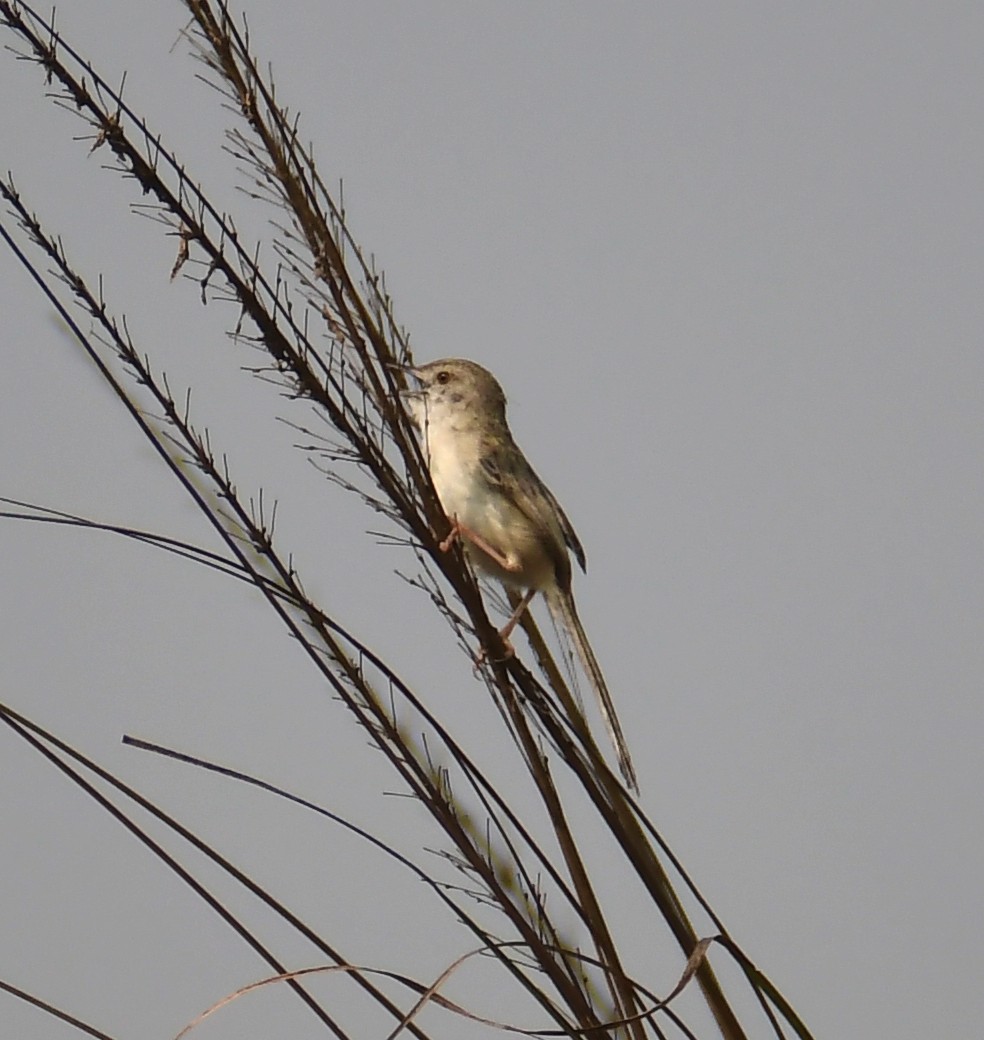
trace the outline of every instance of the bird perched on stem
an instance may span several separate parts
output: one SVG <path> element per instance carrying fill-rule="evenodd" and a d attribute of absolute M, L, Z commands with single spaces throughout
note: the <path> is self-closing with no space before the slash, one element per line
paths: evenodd
<path fill-rule="evenodd" d="M 584 571 L 586 556 L 572 525 L 551 492 L 538 477 L 511 436 L 506 417 L 506 398 L 496 378 L 480 365 L 466 359 L 444 359 L 406 370 L 420 386 L 405 393 L 413 420 L 421 431 L 427 464 L 435 488 L 452 527 L 440 547 L 446 551 L 459 539 L 476 567 L 506 584 L 527 590 L 500 635 L 506 641 L 536 593 L 542 592 L 555 623 L 570 638 L 595 694 L 616 752 L 622 776 L 632 789 L 639 791 L 627 744 L 600 667 L 584 632 L 573 600 L 570 551 Z"/>

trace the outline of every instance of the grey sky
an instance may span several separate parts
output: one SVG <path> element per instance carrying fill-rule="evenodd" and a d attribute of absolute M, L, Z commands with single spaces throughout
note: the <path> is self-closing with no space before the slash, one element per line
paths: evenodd
<path fill-rule="evenodd" d="M 573 519 L 590 558 L 577 600 L 629 732 L 647 807 L 717 911 L 820 1037 L 976 1037 L 981 979 L 984 612 L 982 441 L 984 212 L 981 202 L 984 14 L 979 4 L 347 4 L 246 2 L 255 50 L 273 63 L 280 97 L 301 115 L 327 181 L 343 177 L 352 230 L 380 262 L 418 358 L 469 355 L 501 377 L 516 437 Z M 437 841 L 420 810 L 380 794 L 395 783 L 259 602 L 223 580 L 116 539 L 5 522 L 0 556 L 2 697 L 132 781 L 290 901 L 356 960 L 431 977 L 471 942 L 432 915 L 416 884 L 333 829 L 246 792 L 119 747 L 124 731 L 177 745 L 296 788 L 415 851 Z M 87 274 L 105 273 L 107 297 L 175 386 L 195 385 L 195 413 L 230 457 L 239 484 L 280 498 L 280 544 L 294 551 L 307 588 L 398 661 L 479 748 L 494 716 L 447 635 L 391 572 L 411 559 L 363 534 L 380 521 L 315 474 L 275 416 L 308 416 L 236 368 L 253 360 L 223 337 L 234 312 L 200 304 L 195 286 L 167 281 L 176 243 L 126 211 L 138 194 L 71 138 L 82 126 L 44 101 L 40 73 L 4 55 L 0 63 L 2 165 Z M 4 900 L 0 901 L 0 974 L 121 1036 L 168 1036 L 216 998 L 266 973 L 257 960 L 144 852 L 19 742 L 0 735 Z M 0 494 L 207 542 L 203 525 L 5 251 L 0 256 L 5 373 L 0 388 Z M 137 20 L 120 0 L 77 0 L 59 12 L 59 27 L 111 80 L 127 69 L 127 95 L 250 234 L 271 215 L 232 193 L 238 179 L 218 137 L 229 122 L 176 38 L 183 7 L 159 2 Z M 324 1034 L 287 993 L 254 994 L 201 1030 L 202 1037 Z M 668 942 L 631 934 L 631 902 L 620 921 L 630 950 L 653 961 L 652 988 L 667 990 L 674 969 Z M 5 1036 L 75 1036 L 0 995 Z M 435 656 L 457 662 L 457 673 L 435 682 Z M 433 1015 L 435 1034 L 461 1031 Z"/>

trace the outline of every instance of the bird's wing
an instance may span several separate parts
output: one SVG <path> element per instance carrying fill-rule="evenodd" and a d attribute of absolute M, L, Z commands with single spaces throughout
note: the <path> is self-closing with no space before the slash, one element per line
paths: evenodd
<path fill-rule="evenodd" d="M 585 570 L 585 556 L 583 548 L 568 518 L 553 495 L 532 469 L 518 448 L 497 445 L 487 445 L 480 458 L 480 464 L 485 478 L 510 500 L 517 510 L 527 517 L 537 531 L 556 532 L 557 538 L 544 539 L 545 548 L 554 560 L 558 577 L 563 585 L 570 583 L 570 565 L 564 545 L 570 548 L 582 569 Z M 519 465 L 514 464 L 516 459 L 521 460 Z"/>

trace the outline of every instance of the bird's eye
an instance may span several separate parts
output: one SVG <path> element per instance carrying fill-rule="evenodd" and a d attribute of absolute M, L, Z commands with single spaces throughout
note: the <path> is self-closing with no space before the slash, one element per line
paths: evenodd
<path fill-rule="evenodd" d="M 444 385 L 448 383 L 451 377 L 451 373 L 446 370 L 442 370 L 436 375 L 436 380 L 439 384 Z"/>

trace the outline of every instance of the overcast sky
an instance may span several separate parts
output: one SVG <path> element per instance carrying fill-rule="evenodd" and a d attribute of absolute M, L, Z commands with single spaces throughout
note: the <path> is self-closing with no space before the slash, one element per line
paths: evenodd
<path fill-rule="evenodd" d="M 501 377 L 516 437 L 565 507 L 588 551 L 589 573 L 576 579 L 577 600 L 629 732 L 647 809 L 737 939 L 820 1037 L 978 1037 L 982 954 L 984 434 L 984 207 L 981 203 L 984 11 L 979 3 L 335 3 L 246 0 L 254 50 L 273 65 L 280 99 L 297 112 L 329 184 L 343 178 L 351 228 L 381 266 L 418 358 L 471 356 Z M 1 697 L 134 783 L 307 916 L 352 959 L 431 979 L 474 941 L 441 919 L 415 882 L 336 829 L 239 787 L 119 746 L 123 732 L 165 742 L 269 778 L 350 816 L 415 855 L 439 842 L 421 810 L 383 794 L 397 783 L 259 600 L 225 579 L 113 537 L 6 521 L 0 525 Z M 45 99 L 41 72 L 5 52 L 0 57 L 0 163 L 87 276 L 105 275 L 105 295 L 173 386 L 194 385 L 194 414 L 228 455 L 238 484 L 280 499 L 279 535 L 315 598 L 396 661 L 480 754 L 494 715 L 445 628 L 393 574 L 413 557 L 364 533 L 382 522 L 312 469 L 277 416 L 306 421 L 309 412 L 239 370 L 254 359 L 224 337 L 235 311 L 201 303 L 194 284 L 168 280 L 176 242 L 128 210 L 141 197 L 88 150 L 80 122 Z M 15 737 L 0 733 L 0 974 L 117 1036 L 167 1037 L 226 992 L 266 974 L 263 964 L 151 856 Z M 0 494 L 210 544 L 204 524 L 6 250 L 0 253 Z M 113 82 L 127 71 L 127 96 L 248 234 L 273 215 L 233 191 L 242 181 L 220 138 L 232 121 L 177 37 L 186 16 L 180 3 L 76 0 L 58 11 L 58 27 Z M 247 997 L 199 1030 L 203 1038 L 325 1035 L 287 991 Z M 669 940 L 633 935 L 630 900 L 614 913 L 630 952 L 653 959 L 652 989 L 672 984 Z M 79 1035 L 0 994 L 3 1035 L 44 1039 Z M 267 926 L 284 959 L 298 968 L 319 959 L 282 930 Z M 433 1035 L 480 1035 L 430 1011 Z M 349 986 L 323 982 L 325 1000 L 350 1001 Z M 477 983 L 488 1011 L 509 1011 Z"/>

